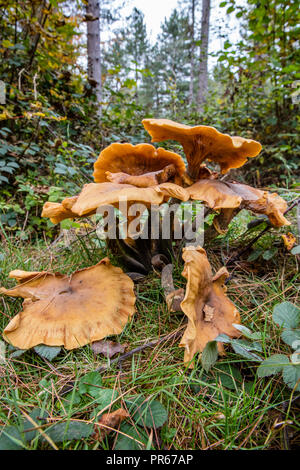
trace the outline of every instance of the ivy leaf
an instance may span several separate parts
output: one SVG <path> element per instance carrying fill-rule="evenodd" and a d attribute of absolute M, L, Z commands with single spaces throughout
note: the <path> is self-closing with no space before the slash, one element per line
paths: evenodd
<path fill-rule="evenodd" d="M 290 302 L 286 301 L 279 304 L 275 305 L 272 317 L 274 322 L 278 325 L 285 328 L 290 328 L 292 329 L 297 327 L 300 321 L 300 309 L 294 305 Z"/>
<path fill-rule="evenodd" d="M 278 373 L 282 372 L 284 365 L 285 367 L 288 363 L 289 365 L 289 360 L 287 356 L 282 354 L 274 354 L 268 358 L 263 361 L 260 365 L 257 370 L 258 377 L 265 377 L 277 374 Z"/>
<path fill-rule="evenodd" d="M 54 359 L 61 351 L 61 347 L 54 346 L 38 345 L 40 346 L 36 346 L 33 348 L 36 353 L 43 358 L 48 360 L 50 361 Z"/>
<path fill-rule="evenodd" d="M 211 367 L 215 364 L 218 358 L 218 354 L 217 341 L 211 341 L 206 344 L 201 356 L 201 360 L 202 366 L 207 373 Z"/>

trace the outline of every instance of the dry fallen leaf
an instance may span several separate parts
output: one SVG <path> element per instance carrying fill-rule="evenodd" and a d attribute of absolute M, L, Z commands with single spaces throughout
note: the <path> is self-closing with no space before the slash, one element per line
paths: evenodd
<path fill-rule="evenodd" d="M 126 349 L 126 345 L 122 345 L 118 343 L 111 341 L 100 340 L 100 341 L 93 342 L 91 346 L 92 350 L 95 355 L 102 354 L 108 358 L 112 358 L 115 355 L 120 353 L 124 353 L 125 349 Z"/>
<path fill-rule="evenodd" d="M 117 429 L 124 420 L 129 417 L 128 413 L 124 408 L 120 408 L 113 412 L 105 413 L 103 414 L 97 424 L 95 424 L 95 431 L 94 436 L 97 440 L 101 441 L 111 432 Z"/>

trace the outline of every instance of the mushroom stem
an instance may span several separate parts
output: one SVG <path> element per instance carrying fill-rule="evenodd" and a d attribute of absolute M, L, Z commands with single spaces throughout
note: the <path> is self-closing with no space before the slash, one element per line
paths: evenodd
<path fill-rule="evenodd" d="M 219 214 L 215 216 L 212 224 L 205 232 L 205 241 L 209 243 L 211 241 L 219 235 L 223 235 L 226 234 L 229 225 L 231 221 L 237 214 L 241 209 L 237 208 L 231 209 L 232 208 L 221 209 Z"/>
<path fill-rule="evenodd" d="M 169 264 L 163 267 L 161 278 L 161 284 L 164 291 L 164 294 L 168 309 L 171 312 L 181 311 L 181 303 L 184 298 L 185 292 L 184 294 L 184 289 L 180 288 L 181 289 L 175 289 L 173 279 L 173 264 Z"/>

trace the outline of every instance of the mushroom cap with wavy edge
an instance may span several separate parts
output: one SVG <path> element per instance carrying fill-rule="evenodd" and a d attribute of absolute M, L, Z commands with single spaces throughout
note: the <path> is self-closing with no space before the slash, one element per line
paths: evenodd
<path fill-rule="evenodd" d="M 66 219 L 71 218 L 71 219 L 76 217 L 76 216 L 72 211 L 72 210 L 65 208 L 61 203 L 47 202 L 46 202 L 43 207 L 42 213 L 41 216 L 46 218 L 50 218 L 50 220 L 53 224 L 57 224 Z"/>
<path fill-rule="evenodd" d="M 143 188 L 139 188 L 131 185 L 108 183 L 91 183 L 84 186 L 80 194 L 75 198 L 67 198 L 53 207 L 52 203 L 46 203 L 42 213 L 42 217 L 50 217 L 52 222 L 57 215 L 58 211 L 60 216 L 58 222 L 68 217 L 73 218 L 91 215 L 96 213 L 98 207 L 106 205 L 113 205 L 119 208 L 119 202 L 127 199 L 129 207 L 133 203 L 142 203 L 148 206 L 151 204 L 160 205 L 171 197 L 185 201 L 189 200 L 189 195 L 185 189 L 172 183 L 164 183 L 155 187 Z M 53 212 L 50 210 L 53 208 Z"/>
<path fill-rule="evenodd" d="M 167 119 L 145 119 L 141 122 L 152 138 L 152 142 L 158 142 L 166 140 L 173 140 L 178 141 L 182 144 L 188 163 L 190 176 L 194 178 L 198 178 L 198 173 L 201 163 L 206 159 L 219 163 L 222 173 L 225 173 L 232 168 L 238 168 L 244 165 L 248 158 L 257 156 L 261 150 L 262 146 L 259 142 L 253 140 L 221 133 L 213 127 L 200 125 L 193 127 L 175 122 Z"/>
<path fill-rule="evenodd" d="M 186 189 L 191 199 L 204 201 L 209 207 L 215 210 L 224 209 L 244 208 L 259 214 L 264 214 L 268 216 L 270 221 L 274 226 L 278 227 L 291 224 L 283 215 L 287 208 L 287 202 L 275 193 L 271 193 L 257 189 L 241 183 L 232 183 L 215 180 L 204 179 L 195 183 Z"/>
<path fill-rule="evenodd" d="M 227 270 L 223 267 L 213 276 L 210 264 L 207 258 L 205 250 L 200 247 L 189 246 L 183 249 L 183 259 L 185 263 L 182 274 L 187 280 L 187 285 L 184 299 L 181 303 L 181 309 L 188 318 L 188 324 L 180 343 L 180 347 L 185 347 L 185 353 L 184 358 L 185 362 L 191 362 L 196 352 L 202 352 L 208 342 L 213 340 L 220 334 L 225 334 L 231 337 L 240 337 L 240 332 L 231 325 L 234 323 L 240 323 L 240 315 L 234 304 L 229 300 L 225 293 L 224 282 L 229 275 Z M 219 352 L 223 352 L 222 343 L 218 343 Z"/>
<path fill-rule="evenodd" d="M 21 349 L 28 349 L 40 344 L 51 346 L 63 346 L 67 349 L 73 349 L 101 339 L 107 336 L 121 333 L 129 319 L 134 313 L 135 297 L 133 287 L 133 281 L 119 268 L 111 265 L 107 257 L 94 266 L 80 270 L 69 276 L 56 273 L 43 272 L 35 273 L 20 271 L 10 273 L 10 277 L 16 277 L 20 283 L 12 289 L 0 289 L 1 294 L 16 297 L 20 296 L 24 298 L 23 310 L 13 318 L 5 329 L 3 335 L 6 341 Z"/>
<path fill-rule="evenodd" d="M 136 185 L 141 185 L 151 186 L 163 181 L 153 181 L 153 177 L 157 172 L 159 173 L 168 166 L 173 166 L 175 170 L 175 175 L 179 177 L 185 172 L 185 164 L 181 156 L 173 152 L 168 151 L 162 148 L 157 149 L 150 144 L 144 144 L 133 145 L 129 143 L 113 143 L 102 151 L 94 165 L 94 171 L 93 175 L 96 183 L 106 182 L 110 179 L 113 183 L 115 178 L 111 175 L 120 173 L 133 176 L 142 176 L 149 174 L 149 181 L 145 183 L 141 183 Z M 123 177 L 123 181 L 115 180 L 115 182 L 125 182 Z M 134 180 L 139 183 L 139 179 Z"/>

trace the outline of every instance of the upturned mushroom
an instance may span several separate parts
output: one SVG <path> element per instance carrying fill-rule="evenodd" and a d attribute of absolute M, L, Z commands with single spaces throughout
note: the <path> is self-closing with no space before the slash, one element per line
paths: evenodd
<path fill-rule="evenodd" d="M 185 348 L 184 361 L 190 363 L 197 352 L 202 352 L 208 342 L 215 340 L 218 335 L 223 333 L 233 338 L 240 336 L 240 332 L 232 325 L 240 323 L 240 316 L 236 307 L 226 295 L 226 290 L 224 283 L 229 274 L 226 268 L 222 268 L 213 276 L 211 267 L 204 249 L 200 247 L 189 246 L 183 249 L 184 270 L 182 274 L 187 280 L 185 296 L 181 304 L 181 309 L 188 318 L 188 324 L 180 343 L 180 346 Z M 219 351 L 223 353 L 223 346 L 219 341 L 218 346 Z"/>
<path fill-rule="evenodd" d="M 14 317 L 6 327 L 4 331 L 4 339 L 14 346 L 25 350 L 40 344 L 52 346 L 63 346 L 67 349 L 73 349 L 101 339 L 107 336 L 121 333 L 128 321 L 134 313 L 135 297 L 132 280 L 119 268 L 111 265 L 107 257 L 95 265 L 78 271 L 69 276 L 57 273 L 41 272 L 11 271 L 10 277 L 17 279 L 18 285 L 10 289 L 0 288 L 0 294 L 15 297 L 24 297 L 23 310 Z"/>
<path fill-rule="evenodd" d="M 225 173 L 232 168 L 238 168 L 244 165 L 248 158 L 256 157 L 260 152 L 262 147 L 260 143 L 254 140 L 236 136 L 231 136 L 221 133 L 213 127 L 200 125 L 192 127 L 166 119 L 144 119 L 142 122 L 145 128 L 152 137 L 152 142 L 160 142 L 166 140 L 174 140 L 180 142 L 183 147 L 188 163 L 188 172 L 190 177 L 196 180 L 200 177 L 199 171 L 203 171 L 202 165 L 205 159 L 219 163 L 221 169 L 221 173 Z"/>
<path fill-rule="evenodd" d="M 127 143 L 115 143 L 110 145 L 102 151 L 94 165 L 94 178 L 95 182 L 100 183 L 108 181 L 115 183 L 130 184 L 139 187 L 147 187 L 156 185 L 167 182 L 179 182 L 181 177 L 185 171 L 185 165 L 183 160 L 180 155 L 166 150 L 162 148 L 157 149 L 153 146 L 149 144 L 142 144 L 134 145 Z"/>

